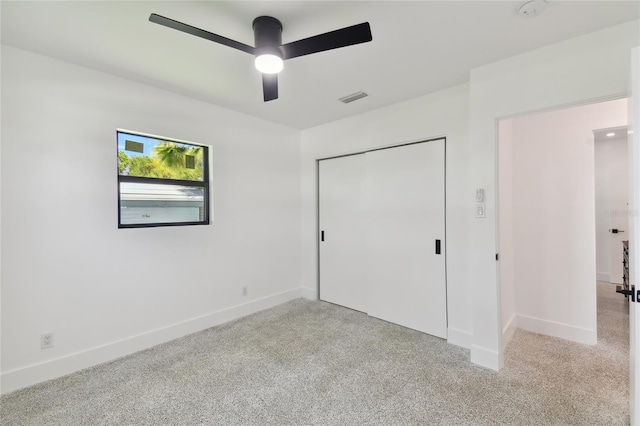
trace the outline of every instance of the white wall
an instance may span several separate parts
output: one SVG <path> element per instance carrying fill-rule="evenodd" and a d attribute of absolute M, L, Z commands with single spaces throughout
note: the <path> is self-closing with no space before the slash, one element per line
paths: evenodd
<path fill-rule="evenodd" d="M 506 346 L 516 329 L 515 285 L 514 278 L 513 201 L 513 120 L 501 120 L 499 124 L 498 154 L 499 158 L 498 165 L 499 209 L 498 214 L 499 224 L 499 265 L 500 271 L 499 275 L 502 330 L 503 338 L 502 345 Z"/>
<path fill-rule="evenodd" d="M 596 231 L 596 271 L 598 280 L 620 284 L 622 280 L 622 245 L 619 240 L 627 240 L 629 233 L 627 214 L 629 208 L 627 203 L 628 193 L 628 162 L 626 128 L 623 137 L 618 137 L 596 141 L 594 146 L 595 168 L 595 209 Z M 613 228 L 623 229 L 626 233 L 615 235 L 608 231 Z M 625 104 L 624 109 L 624 121 L 627 121 Z"/>
<path fill-rule="evenodd" d="M 624 126 L 627 120 L 627 99 L 612 101 L 559 110 L 512 119 L 512 155 L 513 179 L 512 183 L 514 284 L 516 305 L 516 321 L 518 328 L 588 344 L 597 343 L 595 217 L 595 170 L 593 129 Z"/>
<path fill-rule="evenodd" d="M 640 22 L 636 20 L 539 49 L 482 67 L 472 70 L 470 81 L 470 173 L 472 186 L 486 188 L 487 202 L 487 220 L 471 220 L 469 229 L 471 238 L 469 272 L 474 281 L 471 289 L 473 324 L 473 341 L 471 347 L 471 361 L 490 368 L 499 369 L 502 365 L 502 333 L 496 263 L 494 257 L 497 249 L 496 228 L 496 200 L 497 120 L 505 117 L 623 95 L 628 92 L 630 49 L 639 44 Z"/>
<path fill-rule="evenodd" d="M 307 297 L 315 298 L 317 287 L 317 245 L 316 160 L 336 155 L 363 151 L 368 149 L 443 136 L 447 138 L 446 145 L 447 243 L 447 254 L 448 341 L 468 348 L 470 342 L 471 322 L 470 278 L 468 271 L 469 242 L 467 228 L 468 217 L 473 211 L 474 193 L 468 187 L 468 138 L 467 129 L 468 107 L 468 85 L 463 85 L 405 102 L 307 130 L 302 131 L 301 171 L 302 175 L 302 281 Z"/>
<path fill-rule="evenodd" d="M 2 47 L 2 391 L 8 391 L 95 364 L 300 296 L 300 198 L 299 131 L 290 129 L 144 85 L 16 49 Z M 170 227 L 142 229 L 117 229 L 116 132 L 117 127 L 209 144 L 213 147 L 213 223 L 209 226 Z M 40 350 L 40 333 L 54 332 L 54 348 Z M 247 298 L 241 296 L 241 286 L 249 286 Z"/>

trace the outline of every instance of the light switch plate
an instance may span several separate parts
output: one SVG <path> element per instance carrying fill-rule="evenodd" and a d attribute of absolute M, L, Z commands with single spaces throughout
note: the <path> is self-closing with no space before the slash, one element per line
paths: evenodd
<path fill-rule="evenodd" d="M 484 203 L 482 203 L 476 205 L 476 218 L 485 218 L 486 216 L 485 206 Z"/>

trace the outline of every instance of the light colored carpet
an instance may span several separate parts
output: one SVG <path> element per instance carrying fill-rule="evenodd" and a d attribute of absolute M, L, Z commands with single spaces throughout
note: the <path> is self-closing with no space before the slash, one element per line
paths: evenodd
<path fill-rule="evenodd" d="M 505 367 L 499 374 L 470 364 L 468 351 L 432 337 L 327 303 L 301 299 L 89 369 L 3 396 L 0 400 L 2 425 L 338 425 L 572 425 L 621 425 L 628 422 L 628 323 L 624 298 L 615 294 L 611 285 L 599 284 L 599 345 L 591 347 L 517 330 L 507 349 Z"/>

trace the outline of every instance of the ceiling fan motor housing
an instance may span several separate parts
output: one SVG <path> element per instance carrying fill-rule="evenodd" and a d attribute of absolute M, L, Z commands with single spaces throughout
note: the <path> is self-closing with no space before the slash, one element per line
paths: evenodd
<path fill-rule="evenodd" d="M 255 52 L 256 56 L 264 54 L 274 54 L 282 58 L 282 52 L 280 48 L 282 44 L 282 33 L 283 27 L 280 21 L 275 18 L 267 16 L 261 16 L 253 20 L 254 39 L 256 51 Z"/>

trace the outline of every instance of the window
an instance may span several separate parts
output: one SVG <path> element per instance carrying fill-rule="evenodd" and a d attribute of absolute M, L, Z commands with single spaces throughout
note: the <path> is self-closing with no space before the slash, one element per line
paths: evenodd
<path fill-rule="evenodd" d="M 118 195 L 119 199 L 118 218 L 118 228 L 124 228 L 209 224 L 209 147 L 171 139 L 117 130 L 118 164 Z"/>

